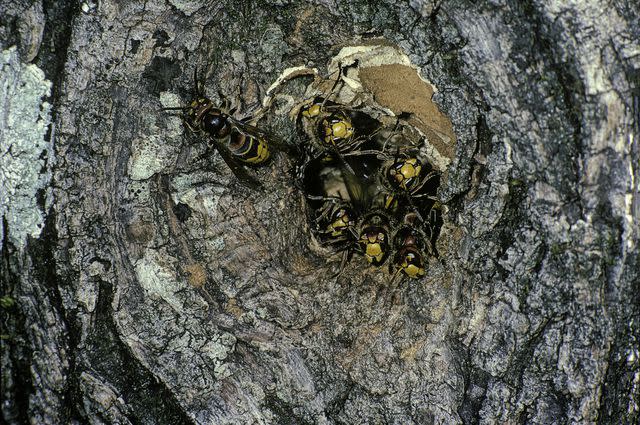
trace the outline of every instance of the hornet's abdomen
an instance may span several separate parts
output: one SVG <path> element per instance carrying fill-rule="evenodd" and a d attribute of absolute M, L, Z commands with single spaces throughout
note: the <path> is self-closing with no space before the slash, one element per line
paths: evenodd
<path fill-rule="evenodd" d="M 238 131 L 233 131 L 230 136 L 228 147 L 231 153 L 239 160 L 243 162 L 255 165 L 261 164 L 267 161 L 270 157 L 270 151 L 266 141 L 259 137 L 255 137 Z"/>

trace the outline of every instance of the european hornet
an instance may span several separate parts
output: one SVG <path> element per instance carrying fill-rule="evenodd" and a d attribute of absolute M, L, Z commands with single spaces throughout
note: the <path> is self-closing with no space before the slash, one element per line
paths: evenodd
<path fill-rule="evenodd" d="M 278 143 L 264 131 L 250 124 L 250 118 L 238 119 L 233 116 L 237 108 L 231 108 L 228 100 L 224 99 L 222 106 L 218 107 L 210 99 L 204 95 L 201 85 L 197 78 L 197 69 L 194 73 L 194 88 L 195 96 L 187 106 L 162 108 L 166 111 L 176 110 L 182 112 L 182 118 L 185 125 L 190 132 L 208 137 L 210 143 L 208 147 L 217 150 L 225 162 L 240 181 L 253 188 L 260 188 L 260 183 L 247 173 L 243 165 L 257 166 L 266 164 L 271 156 L 271 145 L 281 149 L 288 149 L 283 145 Z"/>

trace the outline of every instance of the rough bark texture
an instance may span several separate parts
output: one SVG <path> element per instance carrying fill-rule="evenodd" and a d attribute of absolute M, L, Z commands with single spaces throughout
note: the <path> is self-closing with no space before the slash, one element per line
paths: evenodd
<path fill-rule="evenodd" d="M 640 18 L 636 1 L 431 2 L 427 1 L 165 1 L 84 3 L 5 1 L 0 6 L 0 47 L 4 50 L 3 81 L 2 125 L 3 209 L 2 266 L 2 417 L 8 423 L 400 423 L 639 423 L 640 376 L 639 137 Z M 159 111 L 161 97 L 188 100 L 196 66 L 203 71 L 207 93 L 238 97 L 249 111 L 284 68 L 301 65 L 324 67 L 339 46 L 366 37 L 381 37 L 400 46 L 439 91 L 433 98 L 450 117 L 457 136 L 456 157 L 439 192 L 449 209 L 440 243 L 443 254 L 424 281 L 389 284 L 387 275 L 354 259 L 338 279 L 330 279 L 336 259 L 312 245 L 301 195 L 293 184 L 290 159 L 279 155 L 270 167 L 255 170 L 267 190 L 261 194 L 240 186 L 217 154 L 202 162 L 204 143 L 187 138 L 179 121 Z M 17 113 L 47 86 L 16 84 L 31 75 L 27 63 L 35 63 L 52 83 L 52 128 L 44 146 L 31 143 L 36 122 L 16 134 L 13 119 L 38 119 Z M 295 138 L 294 124 L 275 113 L 264 121 L 280 138 Z"/>

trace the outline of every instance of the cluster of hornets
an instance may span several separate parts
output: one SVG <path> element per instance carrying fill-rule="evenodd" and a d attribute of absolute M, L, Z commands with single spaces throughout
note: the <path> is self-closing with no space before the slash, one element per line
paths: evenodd
<path fill-rule="evenodd" d="M 186 130 L 209 140 L 207 154 L 216 149 L 240 182 L 257 190 L 262 186 L 247 168 L 268 164 L 273 151 L 284 152 L 296 161 L 295 175 L 297 187 L 304 193 L 310 226 L 319 243 L 343 255 L 338 275 L 354 254 L 362 255 L 371 266 L 381 267 L 387 263 L 392 281 L 401 276 L 418 279 L 426 275 L 429 257 L 437 257 L 435 243 L 442 224 L 442 207 L 436 196 L 441 173 L 420 156 L 420 150 L 423 140 L 414 141 L 405 136 L 403 128 L 410 125 L 399 116 L 393 125 L 385 125 L 362 110 L 338 102 L 332 98 L 340 79 L 340 74 L 328 92 L 302 101 L 291 115 L 295 120 L 301 143 L 285 143 L 254 125 L 257 116 L 241 119 L 234 117 L 236 111 L 225 98 L 219 107 L 205 95 L 195 74 L 195 96 L 188 106 L 162 109 L 180 111 Z"/>

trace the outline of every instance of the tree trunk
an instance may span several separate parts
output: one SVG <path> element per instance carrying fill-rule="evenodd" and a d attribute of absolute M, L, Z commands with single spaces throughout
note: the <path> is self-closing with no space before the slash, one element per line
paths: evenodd
<path fill-rule="evenodd" d="M 398 423 L 571 423 L 632 424 L 640 421 L 640 226 L 640 130 L 640 16 L 635 2 L 488 1 L 244 1 L 222 2 L 163 1 L 42 2 L 5 0 L 0 6 L 1 81 L 2 287 L 2 415 L 5 423 L 275 423 Z M 314 244 L 291 158 L 279 153 L 269 166 L 249 169 L 265 189 L 256 192 L 240 184 L 217 153 L 210 155 L 202 138 L 189 136 L 178 119 L 159 109 L 170 104 L 185 104 L 193 93 L 196 67 L 210 97 L 221 91 L 245 112 L 255 111 L 270 86 L 287 67 L 317 67 L 321 75 L 340 47 L 380 39 L 400 47 L 437 90 L 433 99 L 452 122 L 457 145 L 437 195 L 446 206 L 443 229 L 426 279 L 390 281 L 389 274 L 353 257 L 338 278 L 332 277 L 341 258 Z M 285 104 L 276 104 L 262 123 L 280 139 L 301 143 Z M 291 93 L 302 93 L 308 78 L 289 82 Z"/>

